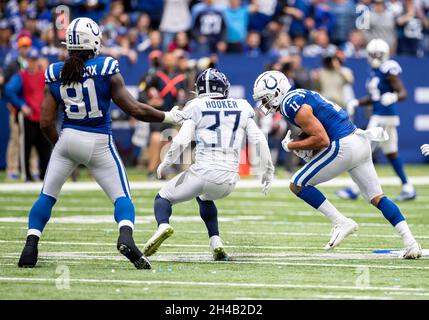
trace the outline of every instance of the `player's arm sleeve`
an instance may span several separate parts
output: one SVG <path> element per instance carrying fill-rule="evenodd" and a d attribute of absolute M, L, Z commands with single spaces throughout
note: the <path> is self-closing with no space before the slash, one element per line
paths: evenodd
<path fill-rule="evenodd" d="M 191 142 L 194 135 L 195 129 L 195 123 L 192 119 L 187 119 L 183 124 L 178 134 L 174 137 L 170 147 L 163 161 L 167 166 L 169 166 L 175 163 L 182 153 L 187 147 Z"/>
<path fill-rule="evenodd" d="M 22 78 L 20 74 L 16 72 L 7 83 L 5 87 L 4 94 L 7 99 L 12 105 L 18 109 L 21 109 L 24 104 L 25 106 L 25 100 L 21 98 L 22 86 Z"/>
<path fill-rule="evenodd" d="M 250 143 L 256 145 L 258 151 L 260 156 L 261 165 L 264 169 L 264 172 L 274 172 L 274 166 L 272 160 L 270 151 L 266 137 L 263 133 L 258 127 L 253 119 L 249 118 L 247 121 L 246 130 L 248 139 Z"/>

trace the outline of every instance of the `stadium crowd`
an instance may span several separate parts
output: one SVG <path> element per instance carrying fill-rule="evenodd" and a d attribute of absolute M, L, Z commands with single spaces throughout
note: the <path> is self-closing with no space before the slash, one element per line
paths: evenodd
<path fill-rule="evenodd" d="M 65 59 L 67 53 L 62 43 L 68 18 L 83 16 L 91 18 L 101 25 L 103 33 L 103 44 L 102 53 L 118 58 L 124 56 L 132 63 L 138 63 L 139 53 L 148 53 L 150 62 L 149 70 L 142 78 L 139 88 L 139 99 L 165 111 L 176 104 L 183 105 L 188 99 L 196 76 L 201 69 L 215 65 L 219 55 L 226 53 L 241 54 L 251 57 L 266 55 L 272 63 L 267 68 L 283 71 L 299 87 L 319 90 L 323 95 L 342 105 L 351 97 L 347 92 L 353 81 L 353 73 L 342 65 L 347 57 L 366 58 L 365 44 L 373 38 L 384 38 L 389 44 L 393 54 L 423 57 L 429 52 L 429 1 L 425 0 L 248 0 L 130 0 L 126 1 L 104 0 L 12 0 L 0 2 L 0 99 L 6 99 L 11 115 L 11 139 L 8 152 L 8 178 L 17 178 L 18 166 L 18 134 L 17 115 L 21 110 L 29 124 L 38 120 L 34 116 L 42 102 L 17 100 L 6 88 L 13 88 L 17 93 L 16 73 L 28 69 L 30 60 L 37 59 L 41 70 L 51 62 Z M 148 145 L 146 154 L 149 175 L 154 175 L 164 143 L 161 134 L 168 126 L 155 124 L 149 125 L 138 124 L 132 142 L 143 148 Z M 273 153 L 281 152 L 280 142 L 285 130 L 285 122 L 279 118 L 273 117 L 260 124 L 269 135 Z M 301 64 L 302 57 L 322 57 L 322 67 L 316 70 L 307 70 Z M 25 159 L 29 160 L 31 147 L 26 145 Z M 29 166 L 26 162 L 27 179 L 32 180 Z M 190 59 L 191 55 L 207 57 L 195 61 Z M 34 164 L 32 172 L 44 173 L 45 168 L 34 169 Z M 37 148 L 41 142 L 28 141 Z M 26 107 L 34 109 L 32 114 Z M 22 76 L 24 86 L 26 77 Z M 13 86 L 9 83 L 14 79 Z"/>

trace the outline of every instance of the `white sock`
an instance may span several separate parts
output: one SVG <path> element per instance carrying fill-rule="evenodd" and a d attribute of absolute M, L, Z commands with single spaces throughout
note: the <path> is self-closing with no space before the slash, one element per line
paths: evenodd
<path fill-rule="evenodd" d="M 358 194 L 360 194 L 360 190 L 358 186 L 356 186 L 358 185 L 354 183 L 350 186 L 350 190 L 351 189 L 353 193 Z"/>
<path fill-rule="evenodd" d="M 27 236 L 32 235 L 34 235 L 38 237 L 39 238 L 40 238 L 42 233 L 40 233 L 42 232 L 36 229 L 29 229 L 27 232 Z"/>
<path fill-rule="evenodd" d="M 119 229 L 123 226 L 127 226 L 132 227 L 130 228 L 134 230 L 134 225 L 132 221 L 128 220 L 121 220 L 118 224 L 118 229 Z"/>
<path fill-rule="evenodd" d="M 334 225 L 341 223 L 347 220 L 347 217 L 346 217 L 342 214 L 326 199 L 319 207 L 318 210 L 327 217 L 329 218 Z"/>
<path fill-rule="evenodd" d="M 414 192 L 414 188 L 412 184 L 408 183 L 407 183 L 403 185 L 402 190 L 405 192 L 410 193 Z"/>
<path fill-rule="evenodd" d="M 406 247 L 412 244 L 416 241 L 412 234 L 406 221 L 404 220 L 400 222 L 395 226 L 395 227 L 398 231 L 401 236 L 402 236 L 405 247 Z"/>

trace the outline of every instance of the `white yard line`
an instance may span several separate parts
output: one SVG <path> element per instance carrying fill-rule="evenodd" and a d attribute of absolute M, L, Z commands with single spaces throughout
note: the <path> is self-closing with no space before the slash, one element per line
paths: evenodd
<path fill-rule="evenodd" d="M 40 191 L 43 183 L 0 183 L 0 192 L 27 191 Z M 62 189 L 65 191 L 84 191 L 101 190 L 97 183 L 93 182 L 67 182 Z M 130 184 L 131 190 L 145 190 L 160 189 L 167 181 L 144 181 L 142 182 L 131 182 Z M 260 181 L 257 179 L 244 179 L 239 181 L 236 187 L 237 189 L 260 188 Z M 324 186 L 330 186 L 334 187 L 345 186 L 349 186 L 353 181 L 349 178 L 337 178 L 322 184 Z M 379 180 L 383 186 L 399 186 L 401 181 L 396 177 L 381 177 Z M 429 176 L 413 176 L 408 179 L 415 185 L 429 185 Z M 285 188 L 289 187 L 290 179 L 275 179 L 273 182 L 272 187 L 276 188 L 277 187 Z"/>
<path fill-rule="evenodd" d="M 212 287 L 228 287 L 251 288 L 289 289 L 306 289 L 339 290 L 375 291 L 410 292 L 420 292 L 425 293 L 427 292 L 425 288 L 414 288 L 392 287 L 381 287 L 369 286 L 365 287 L 347 286 L 325 285 L 284 284 L 252 283 L 220 282 L 181 281 L 151 280 L 137 280 L 115 279 L 97 279 L 75 278 L 70 278 L 70 283 L 93 283 L 120 284 L 143 285 L 162 285 L 183 286 Z M 5 282 L 28 282 L 55 283 L 57 279 L 53 278 L 0 277 L 0 281 Z"/>

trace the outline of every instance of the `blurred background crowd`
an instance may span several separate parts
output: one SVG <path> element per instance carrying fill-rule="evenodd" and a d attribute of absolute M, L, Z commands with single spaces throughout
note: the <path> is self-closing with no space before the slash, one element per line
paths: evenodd
<path fill-rule="evenodd" d="M 103 54 L 126 59 L 131 64 L 137 64 L 144 53 L 149 62 L 147 73 L 142 75 L 136 94 L 141 101 L 166 111 L 175 105 L 182 105 L 192 97 L 193 84 L 199 71 L 214 66 L 223 54 L 240 54 L 249 57 L 267 56 L 269 62 L 266 68 L 282 71 L 299 87 L 318 90 L 326 97 L 343 106 L 353 96 L 353 72 L 342 65 L 346 58 L 366 58 L 365 46 L 373 38 L 383 38 L 388 42 L 393 54 L 423 57 L 429 53 L 429 0 L 199 0 L 61 0 L 0 0 L 0 97 L 10 112 L 10 139 L 7 153 L 8 179 L 18 179 L 19 167 L 26 168 L 26 180 L 36 180 L 43 177 L 45 160 L 37 159 L 37 155 L 50 149 L 39 139 L 21 141 L 21 153 L 26 157 L 19 157 L 19 130 L 29 130 L 35 137 L 41 101 L 26 101 L 26 97 L 19 97 L 23 89 L 30 90 L 26 84 L 38 81 L 31 77 L 36 64 L 43 71 L 49 63 L 66 59 L 67 52 L 61 44 L 69 20 L 79 16 L 89 17 L 99 23 L 103 32 Z M 151 178 L 160 160 L 160 151 L 169 140 L 162 137 L 162 132 L 171 128 L 166 125 L 133 123 L 134 133 L 132 141 L 140 150 L 132 163 L 143 165 Z M 292 171 L 296 158 L 284 156 L 280 144 L 287 125 L 279 116 L 263 118 L 260 124 L 269 137 L 274 157 Z M 302 57 L 320 57 L 321 67 L 310 71 L 301 65 Z M 118 111 L 113 118 L 121 120 L 122 114 Z M 24 117 L 19 129 L 19 113 Z M 20 78 L 13 77 L 21 71 Z"/>

